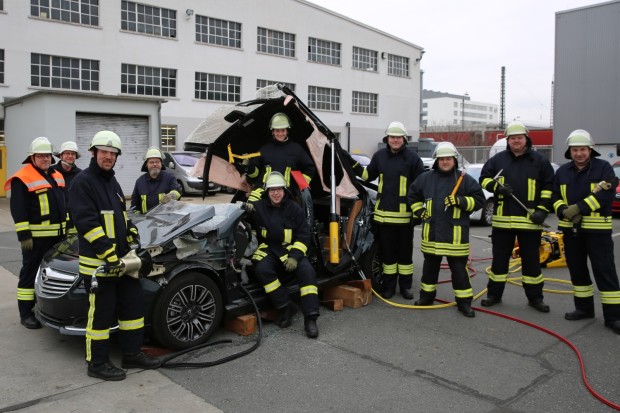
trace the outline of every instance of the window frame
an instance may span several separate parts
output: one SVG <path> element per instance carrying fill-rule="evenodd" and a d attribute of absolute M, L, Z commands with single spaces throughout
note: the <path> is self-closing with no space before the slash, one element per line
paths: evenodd
<path fill-rule="evenodd" d="M 197 15 L 195 25 L 195 41 L 204 44 L 213 45 L 238 49 L 242 49 L 242 23 L 201 15 Z M 204 27 L 205 31 L 199 29 Z M 230 34 L 234 34 L 232 37 Z"/>
<path fill-rule="evenodd" d="M 176 97 L 177 69 L 147 66 L 125 63 L 121 63 L 121 93 L 126 95 L 164 97 Z"/>
<path fill-rule="evenodd" d="M 352 91 L 352 112 L 359 114 L 370 114 L 374 115 L 378 114 L 378 94 L 369 92 L 357 91 Z M 359 110 L 361 109 L 367 109 L 365 110 Z"/>
<path fill-rule="evenodd" d="M 67 23 L 98 27 L 99 25 L 99 9 L 100 7 L 99 0 L 65 0 L 57 2 L 46 0 L 30 0 L 30 16 L 36 18 L 62 22 Z M 0 11 L 4 8 L 0 5 Z"/>
<path fill-rule="evenodd" d="M 360 70 L 373 72 L 378 73 L 378 51 L 373 50 L 360 47 L 356 46 L 353 46 L 352 53 L 352 68 L 356 70 Z M 369 52 L 366 54 L 362 52 Z"/>
<path fill-rule="evenodd" d="M 4 84 L 5 82 L 5 51 L 4 49 L 0 49 L 0 84 Z"/>
<path fill-rule="evenodd" d="M 241 102 L 241 77 L 229 75 L 201 72 L 195 72 L 194 91 L 194 99 L 202 101 L 233 102 L 237 103 Z M 217 84 L 218 89 L 214 89 Z M 236 81 L 231 83 L 231 80 Z"/>
<path fill-rule="evenodd" d="M 30 86 L 53 89 L 70 90 L 74 90 L 88 92 L 99 92 L 100 76 L 100 61 L 96 60 L 52 55 L 37 53 L 31 53 L 30 64 Z"/>
<path fill-rule="evenodd" d="M 121 0 L 121 14 L 120 18 L 121 26 L 121 31 L 132 33 L 136 33 L 170 39 L 176 39 L 177 35 L 177 15 L 176 10 L 125 0 Z"/>
<path fill-rule="evenodd" d="M 308 37 L 308 61 L 323 64 L 335 66 L 341 66 L 342 51 L 342 47 L 341 43 L 312 37 Z"/>
<path fill-rule="evenodd" d="M 257 52 L 278 56 L 292 58 L 296 58 L 296 34 L 285 32 L 265 28 L 259 26 L 257 29 Z"/>
<path fill-rule="evenodd" d="M 176 149 L 176 143 L 177 137 L 178 125 L 162 124 L 160 128 L 160 138 L 161 150 L 166 152 L 175 151 Z"/>
<path fill-rule="evenodd" d="M 274 81 L 262 79 L 257 79 L 256 82 L 256 90 L 258 90 L 264 87 L 271 85 L 280 84 L 284 86 L 287 86 L 291 91 L 295 92 L 295 90 L 296 84 L 287 82 L 278 81 Z"/>
<path fill-rule="evenodd" d="M 388 75 L 403 77 L 410 78 L 410 59 L 407 57 L 392 54 L 388 54 Z"/>
<path fill-rule="evenodd" d="M 330 88 L 318 86 L 308 85 L 308 106 L 310 109 L 336 112 L 340 112 L 341 93 L 341 89 Z"/>

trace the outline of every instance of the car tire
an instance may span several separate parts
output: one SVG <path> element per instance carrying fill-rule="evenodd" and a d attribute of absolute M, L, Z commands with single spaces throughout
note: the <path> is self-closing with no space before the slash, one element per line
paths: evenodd
<path fill-rule="evenodd" d="M 181 180 L 177 180 L 177 182 L 181 189 L 181 195 L 183 196 L 187 196 L 187 192 L 184 186 L 182 181 Z"/>
<path fill-rule="evenodd" d="M 177 274 L 172 280 L 161 292 L 154 306 L 152 321 L 152 326 L 155 339 L 164 347 L 177 350 L 193 347 L 205 343 L 218 328 L 221 322 L 224 311 L 224 306 L 221 292 L 215 282 L 206 275 L 193 271 Z"/>
<path fill-rule="evenodd" d="M 382 263 L 379 256 L 379 246 L 377 242 L 374 242 L 370 249 L 363 254 L 360 258 L 359 263 L 363 272 L 367 279 L 371 279 L 373 287 L 376 291 L 381 291 L 382 281 Z"/>
<path fill-rule="evenodd" d="M 490 198 L 485 201 L 485 202 L 481 212 L 480 219 L 479 223 L 484 226 L 491 226 L 492 224 L 492 219 L 494 211 L 494 198 Z"/>

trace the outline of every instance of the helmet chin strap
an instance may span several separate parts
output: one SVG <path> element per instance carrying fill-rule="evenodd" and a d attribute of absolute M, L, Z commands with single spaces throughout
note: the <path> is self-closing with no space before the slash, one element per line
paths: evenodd
<path fill-rule="evenodd" d="M 63 160 L 61 160 L 61 164 L 64 165 L 69 166 L 67 167 L 72 167 L 76 164 L 72 163 L 69 163 Z"/>

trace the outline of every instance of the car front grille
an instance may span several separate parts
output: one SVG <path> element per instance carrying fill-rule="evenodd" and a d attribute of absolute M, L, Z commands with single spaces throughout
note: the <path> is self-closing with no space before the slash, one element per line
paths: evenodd
<path fill-rule="evenodd" d="M 40 270 L 37 276 L 38 280 L 37 285 L 37 293 L 41 296 L 49 298 L 57 298 L 62 296 L 69 291 L 75 282 L 76 278 L 76 274 L 67 273 L 58 271 L 48 267 Z"/>

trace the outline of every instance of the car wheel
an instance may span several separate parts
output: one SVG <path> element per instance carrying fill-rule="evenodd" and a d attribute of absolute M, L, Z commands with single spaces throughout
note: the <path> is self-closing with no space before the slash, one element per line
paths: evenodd
<path fill-rule="evenodd" d="M 486 200 L 481 212 L 480 223 L 481 224 L 485 226 L 490 226 L 492 223 L 492 219 L 494 211 L 494 202 L 493 198 L 488 198 L 490 199 Z"/>
<path fill-rule="evenodd" d="M 236 188 L 226 187 L 225 188 L 225 192 L 229 194 L 233 194 L 236 193 L 237 189 Z"/>
<path fill-rule="evenodd" d="M 221 292 L 213 280 L 206 275 L 190 271 L 178 275 L 165 287 L 157 299 L 153 312 L 153 330 L 156 340 L 165 347 L 173 349 L 186 349 L 206 342 L 217 329 L 223 317 L 224 307 Z"/>
<path fill-rule="evenodd" d="M 367 279 L 371 279 L 373 287 L 376 291 L 381 291 L 382 281 L 382 263 L 379 256 L 379 246 L 377 242 L 374 242 L 370 249 L 361 256 L 359 262 L 362 270 Z"/>
<path fill-rule="evenodd" d="M 182 181 L 181 180 L 177 180 L 177 182 L 181 189 L 181 195 L 186 197 L 187 193 Z"/>

